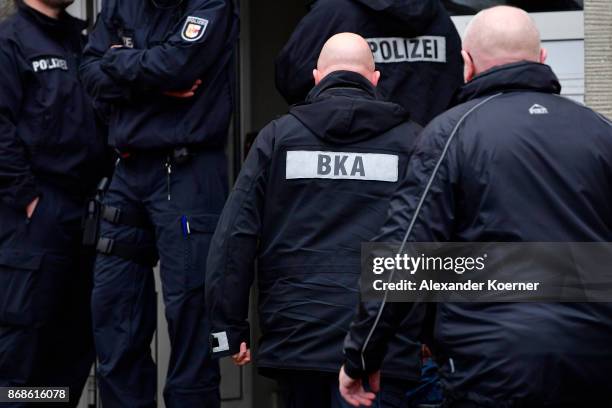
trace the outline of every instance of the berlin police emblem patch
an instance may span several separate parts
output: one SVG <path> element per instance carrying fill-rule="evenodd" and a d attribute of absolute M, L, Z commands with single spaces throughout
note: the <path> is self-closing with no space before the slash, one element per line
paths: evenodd
<path fill-rule="evenodd" d="M 186 20 L 181 35 L 184 41 L 194 42 L 202 38 L 209 22 L 208 20 L 201 18 L 192 16 L 188 16 Z"/>

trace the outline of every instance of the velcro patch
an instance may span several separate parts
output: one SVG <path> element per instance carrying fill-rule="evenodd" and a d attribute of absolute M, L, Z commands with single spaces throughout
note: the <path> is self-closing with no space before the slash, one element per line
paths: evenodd
<path fill-rule="evenodd" d="M 224 332 L 211 333 L 211 336 L 217 341 L 217 345 L 213 345 L 212 351 L 213 353 L 217 353 L 227 351 L 229 350 L 229 344 L 227 334 L 224 330 Z"/>
<path fill-rule="evenodd" d="M 181 34 L 182 39 L 190 42 L 194 42 L 202 38 L 205 32 L 209 22 L 207 19 L 192 16 L 188 16 L 186 20 Z"/>
<path fill-rule="evenodd" d="M 124 47 L 132 49 L 134 48 L 134 42 L 133 37 L 129 36 L 122 36 L 121 39 Z"/>
<path fill-rule="evenodd" d="M 399 169 L 399 159 L 398 155 L 366 153 L 320 151 L 288 151 L 286 163 L 286 179 L 328 179 L 397 182 Z"/>
<path fill-rule="evenodd" d="M 39 58 L 32 61 L 32 69 L 36 72 L 48 71 L 55 70 L 59 70 L 68 71 L 68 65 L 67 60 L 59 57 L 42 57 L 44 58 Z"/>
<path fill-rule="evenodd" d="M 390 37 L 388 38 L 371 38 L 367 39 L 374 57 L 375 63 L 385 63 L 418 62 L 425 62 L 446 63 L 446 38 L 442 36 L 419 36 L 421 37 L 409 38 Z"/>

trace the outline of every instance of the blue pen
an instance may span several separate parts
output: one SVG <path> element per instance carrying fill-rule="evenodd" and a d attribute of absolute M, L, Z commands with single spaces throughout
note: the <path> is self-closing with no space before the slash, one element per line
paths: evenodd
<path fill-rule="evenodd" d="M 181 218 L 181 224 L 184 237 L 186 237 L 190 235 L 190 228 L 189 223 L 187 217 L 183 215 Z"/>

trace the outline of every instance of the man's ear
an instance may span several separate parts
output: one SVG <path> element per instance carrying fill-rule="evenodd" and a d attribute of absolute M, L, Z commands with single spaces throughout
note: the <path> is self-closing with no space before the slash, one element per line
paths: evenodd
<path fill-rule="evenodd" d="M 321 80 L 321 75 L 318 69 L 313 69 L 313 71 L 312 72 L 315 84 L 315 86 L 319 84 Z"/>
<path fill-rule="evenodd" d="M 370 81 L 375 87 L 378 85 L 381 75 L 380 71 L 375 71 L 371 73 L 370 77 Z"/>
<path fill-rule="evenodd" d="M 474 78 L 475 74 L 475 68 L 474 63 L 470 55 L 467 51 L 463 50 L 461 52 L 464 62 L 464 80 L 466 83 L 470 81 Z"/>
<path fill-rule="evenodd" d="M 545 48 L 541 48 L 540 51 L 540 63 L 544 64 L 546 61 L 548 56 L 548 52 Z"/>

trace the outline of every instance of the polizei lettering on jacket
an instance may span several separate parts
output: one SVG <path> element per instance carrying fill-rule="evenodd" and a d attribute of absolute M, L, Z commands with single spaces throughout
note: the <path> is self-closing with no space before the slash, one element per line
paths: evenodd
<path fill-rule="evenodd" d="M 59 69 L 64 71 L 68 71 L 68 65 L 66 60 L 62 58 L 54 57 L 46 57 L 38 59 L 32 61 L 32 67 L 35 72 L 48 71 L 53 70 L 57 70 Z"/>
<path fill-rule="evenodd" d="M 288 151 L 286 165 L 286 179 L 337 179 L 394 182 L 398 180 L 399 157 L 397 155 L 366 153 L 320 151 Z"/>
<path fill-rule="evenodd" d="M 446 63 L 446 38 L 442 36 L 419 36 L 421 37 L 409 38 L 390 37 L 388 38 L 371 38 L 367 39 L 374 57 L 376 63 L 426 62 Z"/>

